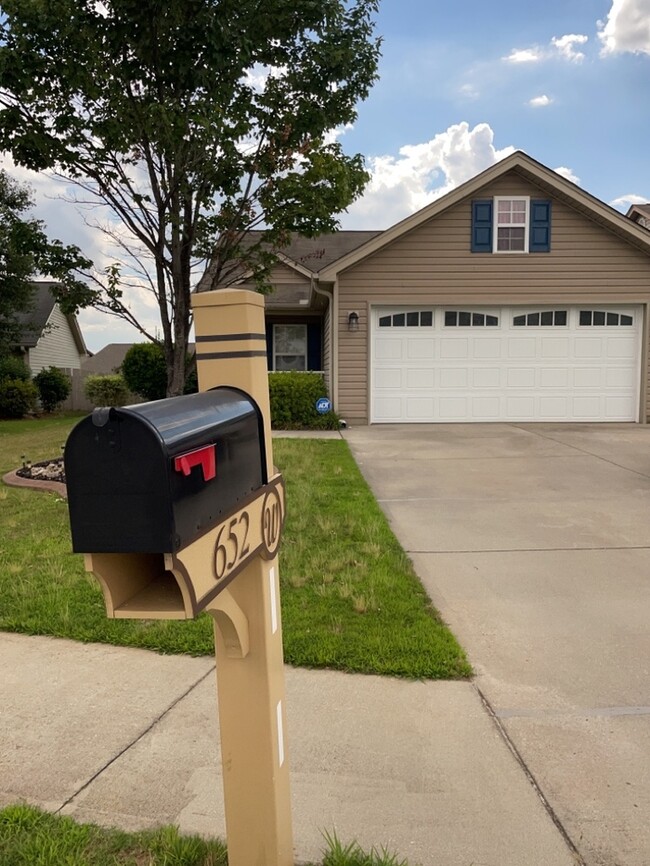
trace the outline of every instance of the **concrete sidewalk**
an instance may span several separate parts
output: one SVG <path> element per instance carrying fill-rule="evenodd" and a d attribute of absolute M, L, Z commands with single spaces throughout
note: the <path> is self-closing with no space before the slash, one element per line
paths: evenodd
<path fill-rule="evenodd" d="M 577 862 L 473 684 L 466 682 L 418 682 L 287 668 L 289 730 L 288 745 L 291 763 L 295 850 L 297 863 L 321 859 L 324 831 L 335 831 L 343 841 L 357 840 L 365 848 L 384 845 L 422 866 L 568 866 Z M 3 688 L 0 715 L 0 806 L 21 800 L 82 820 L 134 830 L 172 822 L 185 832 L 225 837 L 214 665 L 210 658 L 163 656 L 141 650 L 82 644 L 51 638 L 0 634 Z"/>

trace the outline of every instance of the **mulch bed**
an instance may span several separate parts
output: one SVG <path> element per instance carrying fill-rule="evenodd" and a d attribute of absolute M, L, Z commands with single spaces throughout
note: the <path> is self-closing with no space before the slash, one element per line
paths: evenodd
<path fill-rule="evenodd" d="M 66 496 L 66 482 L 63 458 L 59 457 L 27 465 L 5 475 L 2 479 L 6 485 L 16 487 L 30 487 L 36 489 L 52 491 L 64 497 Z"/>

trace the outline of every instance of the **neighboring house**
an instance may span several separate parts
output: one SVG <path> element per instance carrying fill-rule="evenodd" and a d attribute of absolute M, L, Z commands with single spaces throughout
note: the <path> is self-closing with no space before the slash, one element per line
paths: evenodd
<path fill-rule="evenodd" d="M 384 232 L 342 233 L 290 246 L 271 275 L 279 290 L 267 300 L 271 368 L 307 369 L 320 366 L 311 357 L 309 325 L 322 329 L 321 362 L 336 411 L 349 423 L 527 421 L 646 421 L 649 406 L 648 363 L 650 284 L 650 232 L 522 152 L 518 151 Z"/>
<path fill-rule="evenodd" d="M 639 204 L 637 205 L 632 205 L 626 214 L 626 217 L 647 229 L 650 229 L 650 204 Z"/>
<path fill-rule="evenodd" d="M 89 355 L 76 316 L 62 314 L 51 292 L 52 282 L 37 282 L 33 310 L 20 315 L 19 319 L 23 325 L 23 330 L 16 348 L 16 353 L 21 355 L 34 376 L 45 368 L 53 366 L 68 372 L 79 369 L 82 363 Z"/>
<path fill-rule="evenodd" d="M 107 345 L 97 352 L 91 357 L 85 359 L 81 365 L 81 369 L 84 376 L 91 375 L 109 375 L 118 372 L 128 351 L 134 344 L 132 343 L 112 343 Z"/>

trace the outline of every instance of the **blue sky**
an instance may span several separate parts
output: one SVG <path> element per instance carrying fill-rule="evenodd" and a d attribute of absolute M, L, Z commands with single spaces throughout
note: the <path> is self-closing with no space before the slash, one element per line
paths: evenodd
<path fill-rule="evenodd" d="M 384 38 L 379 79 L 352 129 L 337 130 L 345 152 L 364 152 L 373 178 L 364 196 L 342 216 L 342 228 L 386 228 L 515 150 L 520 148 L 549 167 L 557 170 L 597 197 L 623 211 L 633 202 L 650 201 L 649 143 L 650 137 L 650 0 L 547 0 L 539 5 L 523 0 L 454 0 L 382 0 L 377 20 L 378 33 Z M 85 225 L 70 205 L 50 197 L 55 191 L 52 180 L 19 170 L 16 174 L 33 182 L 38 203 L 37 214 L 48 224 L 51 234 L 80 245 L 89 256 L 100 262 L 110 260 L 101 236 Z M 101 314 L 86 310 L 80 317 L 87 343 L 94 352 L 107 343 L 139 340 L 135 330 Z M 151 300 L 142 295 L 133 304 L 149 322 L 156 318 Z"/>
<path fill-rule="evenodd" d="M 340 138 L 346 149 L 364 152 L 374 176 L 363 202 L 354 206 L 343 227 L 383 227 L 475 174 L 512 150 L 521 149 L 549 167 L 559 170 L 601 199 L 625 211 L 631 201 L 650 201 L 648 157 L 650 70 L 650 0 L 547 0 L 543 5 L 505 0 L 490 4 L 476 0 L 460 0 L 454 4 L 421 0 L 383 0 L 378 18 L 378 29 L 384 38 L 380 80 L 360 109 L 358 122 Z M 389 222 L 367 223 L 373 215 L 386 214 Z"/>

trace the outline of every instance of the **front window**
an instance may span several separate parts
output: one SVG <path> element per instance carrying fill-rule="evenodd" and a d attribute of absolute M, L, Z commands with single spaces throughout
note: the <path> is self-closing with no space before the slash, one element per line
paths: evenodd
<path fill-rule="evenodd" d="M 277 371 L 305 371 L 307 367 L 307 326 L 298 324 L 287 325 L 283 324 L 276 324 L 273 328 L 273 369 Z"/>
<path fill-rule="evenodd" d="M 496 219 L 496 230 L 494 234 L 494 252 L 514 253 L 519 252 L 528 252 L 529 199 L 525 197 L 515 198 L 503 198 L 495 197 Z"/>

